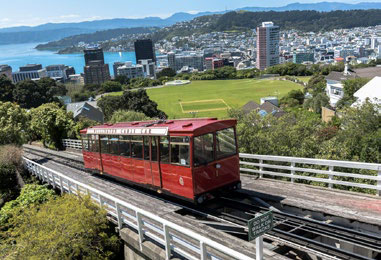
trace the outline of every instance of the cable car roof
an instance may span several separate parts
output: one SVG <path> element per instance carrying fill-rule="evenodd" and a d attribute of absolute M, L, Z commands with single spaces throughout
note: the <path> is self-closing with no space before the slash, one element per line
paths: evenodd
<path fill-rule="evenodd" d="M 236 124 L 236 119 L 218 120 L 215 118 L 202 118 L 194 119 L 165 120 L 156 120 L 133 122 L 100 125 L 81 130 L 81 133 L 86 134 L 111 135 L 141 135 L 162 136 L 166 136 L 169 134 L 188 134 L 199 135 L 235 126 Z"/>

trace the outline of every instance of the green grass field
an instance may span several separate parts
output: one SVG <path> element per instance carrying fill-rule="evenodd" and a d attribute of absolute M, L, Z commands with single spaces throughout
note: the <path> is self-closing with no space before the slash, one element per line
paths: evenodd
<path fill-rule="evenodd" d="M 309 83 L 308 82 L 311 78 L 311 76 L 298 76 L 295 78 L 297 78 L 305 83 Z"/>
<path fill-rule="evenodd" d="M 296 89 L 302 89 L 300 85 L 289 81 L 273 80 L 265 79 L 261 80 L 257 79 L 245 79 L 241 80 L 224 80 L 202 81 L 194 81 L 190 84 L 181 86 L 169 86 L 161 88 L 146 90 L 151 99 L 157 102 L 160 109 L 167 113 L 170 118 L 184 118 L 193 116 L 192 111 L 196 111 L 196 117 L 210 117 L 227 118 L 227 108 L 240 108 L 248 102 L 252 100 L 259 103 L 261 97 L 272 96 L 277 96 L 281 98 L 291 90 Z"/>
<path fill-rule="evenodd" d="M 278 96 L 279 99 L 293 89 L 302 89 L 301 85 L 289 81 L 265 79 L 243 79 L 241 80 L 222 80 L 200 81 L 194 81 L 189 84 L 181 86 L 166 86 L 162 88 L 148 89 L 147 92 L 151 99 L 158 103 L 158 107 L 162 110 L 171 118 L 186 118 L 195 116 L 198 117 L 211 117 L 226 118 L 228 108 L 240 108 L 248 102 L 252 100 L 260 104 L 260 97 L 273 96 Z M 121 95 L 123 92 L 116 92 L 109 95 Z"/>

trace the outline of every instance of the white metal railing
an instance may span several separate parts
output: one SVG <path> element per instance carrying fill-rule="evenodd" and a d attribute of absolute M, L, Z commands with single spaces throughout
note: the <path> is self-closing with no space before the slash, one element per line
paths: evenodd
<path fill-rule="evenodd" d="M 82 149 L 82 144 L 81 140 L 69 139 L 64 139 L 63 138 L 62 143 L 65 148 L 68 148 L 80 150 Z"/>
<path fill-rule="evenodd" d="M 381 164 L 333 160 L 315 159 L 292 157 L 262 155 L 246 154 L 240 153 L 240 171 L 259 174 L 260 177 L 269 176 L 283 177 L 290 178 L 292 183 L 295 180 L 305 180 L 323 183 L 327 183 L 329 188 L 333 188 L 333 184 L 376 190 L 378 195 L 381 195 Z M 374 181 L 374 185 L 370 184 L 356 182 L 353 180 L 339 180 L 343 177 L 346 177 L 358 179 Z M 352 169 L 372 171 L 374 175 L 370 175 L 358 173 L 347 173 L 348 169 Z M 322 174 L 327 176 L 326 178 L 321 177 L 301 175 L 304 173 L 313 174 Z M 314 169 L 313 166 L 317 166 L 321 169 Z M 282 166 L 278 164 L 282 162 Z"/>
<path fill-rule="evenodd" d="M 147 211 L 141 209 L 104 192 L 66 176 L 63 174 L 48 168 L 35 162 L 23 157 L 25 167 L 34 175 L 44 182 L 50 184 L 54 188 L 60 189 L 62 193 L 66 192 L 76 195 L 88 195 L 109 213 L 108 214 L 116 219 L 118 223 L 119 230 L 125 225 L 135 229 L 139 235 L 140 250 L 145 238 L 149 238 L 164 246 L 166 253 L 166 258 L 170 259 L 173 251 L 187 259 L 220 259 L 254 259 L 228 247 L 203 236 L 193 231 L 176 224 Z"/>
<path fill-rule="evenodd" d="M 303 158 L 279 156 L 260 155 L 240 153 L 240 158 L 241 172 L 254 173 L 258 174 L 262 177 L 273 176 L 290 178 L 292 183 L 295 180 L 304 180 L 324 183 L 328 183 L 328 188 L 333 188 L 334 184 L 346 186 L 377 190 L 377 195 L 381 196 L 381 164 L 357 162 L 332 160 L 316 159 Z M 63 143 L 65 147 L 75 149 L 82 149 L 82 145 L 80 140 L 76 140 L 64 139 Z M 341 168 L 374 171 L 375 175 L 371 175 L 343 172 Z M 375 185 L 356 182 L 354 181 L 346 181 L 340 180 L 340 177 L 346 177 L 374 181 Z M 297 173 L 302 173 L 323 174 L 328 176 L 326 178 L 302 175 Z M 328 170 L 316 169 L 312 168 L 312 166 L 324 167 Z M 282 163 L 287 165 L 274 164 L 274 162 Z M 277 171 L 272 171 L 271 169 L 275 169 Z"/>

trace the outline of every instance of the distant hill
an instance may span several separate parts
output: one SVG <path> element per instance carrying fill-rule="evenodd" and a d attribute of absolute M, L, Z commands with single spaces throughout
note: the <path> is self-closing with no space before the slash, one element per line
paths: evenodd
<path fill-rule="evenodd" d="M 80 42 L 89 43 L 87 44 L 96 43 L 102 41 L 106 41 L 115 38 L 117 38 L 123 35 L 140 34 L 152 33 L 158 30 L 158 27 L 138 27 L 136 28 L 123 28 L 106 30 L 102 31 L 98 31 L 94 33 L 82 34 L 66 37 L 57 41 L 53 41 L 46 44 L 39 44 L 35 49 L 42 50 L 57 50 L 65 48 L 70 47 L 79 43 Z"/>
<path fill-rule="evenodd" d="M 97 31 L 121 28 L 146 27 L 163 27 L 170 26 L 176 23 L 189 21 L 197 17 L 215 14 L 222 14 L 231 11 L 221 11 L 219 12 L 203 12 L 195 14 L 183 13 L 176 13 L 169 17 L 164 19 L 157 17 L 149 17 L 138 19 L 132 19 L 120 18 L 103 20 L 89 21 L 74 23 L 49 23 L 32 27 L 24 26 L 5 28 L 0 29 L 0 44 L 26 43 L 29 42 L 43 42 L 57 40 L 62 38 L 79 34 L 96 32 Z M 311 4 L 295 3 L 280 7 L 247 7 L 236 9 L 254 12 L 270 11 L 274 11 L 311 10 L 328 12 L 336 10 L 375 9 L 381 9 L 381 3 L 370 2 L 366 2 L 355 4 L 350 4 L 335 2 L 321 2 Z"/>

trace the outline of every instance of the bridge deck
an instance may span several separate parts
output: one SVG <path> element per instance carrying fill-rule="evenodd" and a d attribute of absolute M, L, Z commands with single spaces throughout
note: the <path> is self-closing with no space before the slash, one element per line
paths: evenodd
<path fill-rule="evenodd" d="M 104 178 L 101 176 L 93 176 L 83 171 L 76 169 L 54 162 L 48 158 L 44 159 L 37 155 L 25 151 L 25 156 L 43 165 L 66 175 L 78 181 L 83 182 L 91 186 L 145 210 L 153 213 L 172 222 L 194 231 L 219 243 L 225 244 L 231 248 L 254 258 L 255 250 L 255 243 L 246 242 L 242 240 L 207 226 L 194 219 L 181 215 L 176 212 L 183 207 L 168 203 L 164 200 L 157 197 L 142 193 L 130 186 L 114 181 L 109 178 Z M 61 157 L 66 157 L 78 160 L 82 160 L 82 155 L 71 152 L 59 152 L 45 149 L 40 147 L 25 145 L 27 147 L 43 151 L 47 151 L 51 154 L 56 154 Z M 282 260 L 286 258 L 265 248 L 264 251 L 265 257 Z"/>
<path fill-rule="evenodd" d="M 287 206 L 300 208 L 309 211 L 320 212 L 326 215 L 336 216 L 355 221 L 381 226 L 381 197 L 345 191 L 330 189 L 322 187 L 313 186 L 283 181 L 252 177 L 247 175 L 241 175 L 243 190 L 246 192 L 250 192 L 254 195 L 266 201 L 279 206 Z"/>
<path fill-rule="evenodd" d="M 266 178 L 258 179 L 254 176 L 243 174 L 241 177 L 243 191 L 251 194 L 266 201 L 271 204 L 280 207 L 286 206 L 299 208 L 306 211 L 317 212 L 322 213 L 322 215 L 329 215 L 347 219 L 351 221 L 356 221 L 373 225 L 377 225 L 381 228 L 381 197 L 351 192 L 301 184 L 269 179 Z M 49 150 L 50 153 L 56 153 L 61 156 L 66 156 L 77 160 L 82 161 L 82 154 L 68 151 L 64 152 L 56 152 Z M 31 146 L 35 149 L 37 146 Z M 39 149 L 46 149 L 37 147 Z"/>

